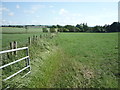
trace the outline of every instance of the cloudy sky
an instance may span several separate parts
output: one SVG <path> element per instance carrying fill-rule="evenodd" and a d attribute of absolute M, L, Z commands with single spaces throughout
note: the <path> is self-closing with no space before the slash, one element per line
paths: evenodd
<path fill-rule="evenodd" d="M 74 25 L 82 23 L 88 23 L 89 26 L 101 25 L 110 24 L 113 22 L 117 22 L 118 20 L 118 2 L 3 2 L 1 6 L 0 7 L 0 15 L 2 15 L 2 24 L 17 24 L 24 25 L 28 24 L 45 25 L 58 25 L 56 24 L 64 25 L 68 24 L 70 25 Z"/>

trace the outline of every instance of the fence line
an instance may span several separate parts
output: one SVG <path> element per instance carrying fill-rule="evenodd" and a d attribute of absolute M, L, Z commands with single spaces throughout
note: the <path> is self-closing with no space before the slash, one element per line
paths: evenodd
<path fill-rule="evenodd" d="M 9 46 L 10 44 L 9 48 L 11 49 L 9 50 L 0 51 L 0 55 L 1 54 L 7 53 L 7 56 L 9 59 L 9 54 L 8 53 L 11 53 L 11 55 L 17 55 L 17 51 L 24 50 L 26 50 L 26 56 L 22 58 L 15 61 L 9 63 L 2 66 L 0 66 L 0 70 L 6 67 L 21 61 L 24 60 L 25 60 L 26 66 L 22 69 L 15 73 L 9 76 L 5 79 L 2 81 L 5 81 L 13 77 L 26 69 L 29 68 L 29 71 L 25 74 L 23 74 L 25 75 L 21 77 L 23 77 L 30 73 L 31 72 L 30 61 L 29 52 L 29 48 L 27 47 L 17 48 L 18 46 L 17 45 L 17 41 L 13 41 L 15 42 L 10 42 Z M 37 40 L 39 40 L 43 38 L 43 39 L 46 38 L 50 38 L 50 39 L 54 37 L 57 33 L 46 33 L 48 34 L 38 35 L 40 36 L 34 35 L 32 37 L 28 37 L 26 45 L 28 46 L 32 44 L 33 43 L 37 43 Z"/>

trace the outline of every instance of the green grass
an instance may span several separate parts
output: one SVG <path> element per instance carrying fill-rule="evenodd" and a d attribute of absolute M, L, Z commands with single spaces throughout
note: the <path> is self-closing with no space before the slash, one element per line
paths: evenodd
<path fill-rule="evenodd" d="M 37 35 L 38 36 L 44 33 L 42 33 L 42 28 L 28 28 L 26 33 L 26 29 L 24 28 L 20 28 L 6 27 L 2 27 L 2 48 L 8 47 L 10 42 L 13 41 L 18 41 L 18 45 L 20 45 L 25 44 L 28 38 L 28 37 L 32 37 L 33 35 Z"/>
<path fill-rule="evenodd" d="M 3 48 L 8 47 L 10 42 L 13 41 L 17 41 L 19 46 L 21 43 L 21 45 L 27 43 L 26 41 L 28 40 L 28 37 L 33 37 L 33 35 L 41 36 L 40 35 L 42 34 L 40 33 L 37 34 L 35 33 L 31 34 L 2 34 L 2 46 Z"/>
<path fill-rule="evenodd" d="M 118 34 L 116 33 L 61 33 L 56 37 L 52 39 L 43 39 L 41 40 L 29 47 L 30 49 L 30 54 L 32 71 L 30 75 L 29 75 L 24 79 L 20 79 L 17 84 L 13 83 L 13 86 L 15 87 L 24 88 L 22 87 L 29 88 L 51 88 L 79 88 L 77 87 L 84 88 L 91 88 L 89 87 L 98 88 L 118 88 L 118 81 L 119 77 L 118 66 L 119 61 L 118 60 Z M 6 40 L 8 34 L 6 34 Z"/>
<path fill-rule="evenodd" d="M 2 27 L 2 33 L 5 34 L 15 34 L 20 33 L 18 34 L 25 33 L 38 33 L 42 32 L 42 28 L 29 28 L 27 29 L 23 28 L 9 27 Z"/>
<path fill-rule="evenodd" d="M 116 74 L 120 73 L 118 71 L 118 34 L 116 33 L 81 33 L 83 34 L 77 33 L 72 33 L 66 34 L 68 33 L 62 33 L 64 34 L 60 34 L 58 38 L 56 40 L 58 44 L 64 51 L 66 56 L 67 56 L 71 59 L 79 64 L 83 64 L 82 65 L 80 68 L 84 69 L 80 71 L 82 72 L 82 73 L 81 77 L 84 76 L 84 80 L 88 80 L 89 82 L 84 83 L 80 83 L 80 88 L 81 87 L 84 87 L 85 84 L 85 87 L 99 87 L 114 88 L 118 87 L 118 77 L 116 77 Z M 83 81 L 81 80 L 83 79 L 79 78 L 79 81 Z M 76 86 L 79 86 L 77 83 L 76 82 Z M 95 77 L 92 77 L 93 76 Z"/>

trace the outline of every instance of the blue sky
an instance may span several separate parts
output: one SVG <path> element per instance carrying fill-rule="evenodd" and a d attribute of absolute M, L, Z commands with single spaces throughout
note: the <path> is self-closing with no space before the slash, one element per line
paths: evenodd
<path fill-rule="evenodd" d="M 0 11 L 2 15 L 2 24 L 20 24 L 24 25 L 28 24 L 45 25 L 58 25 L 56 24 L 64 25 L 68 24 L 70 25 L 74 25 L 82 23 L 88 23 L 89 26 L 101 25 L 110 24 L 118 21 L 118 3 L 116 2 L 3 2 L 1 6 Z"/>

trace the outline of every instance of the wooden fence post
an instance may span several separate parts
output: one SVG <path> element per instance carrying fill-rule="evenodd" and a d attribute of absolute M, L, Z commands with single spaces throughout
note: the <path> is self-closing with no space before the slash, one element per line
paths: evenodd
<path fill-rule="evenodd" d="M 43 33 L 43 37 L 44 39 L 44 35 Z"/>
<path fill-rule="evenodd" d="M 35 36 L 33 36 L 33 43 L 35 40 Z"/>
<path fill-rule="evenodd" d="M 36 35 L 36 42 L 38 38 Z"/>
<path fill-rule="evenodd" d="M 39 37 L 41 38 L 41 34 Z"/>
<path fill-rule="evenodd" d="M 28 44 L 31 45 L 31 37 L 28 37 Z"/>
<path fill-rule="evenodd" d="M 15 50 L 16 48 L 17 50 L 17 41 L 14 41 L 14 46 L 13 44 Z M 14 55 L 17 55 L 17 51 L 14 51 Z"/>
<path fill-rule="evenodd" d="M 13 49 L 13 42 L 10 42 L 10 49 Z M 11 52 L 11 55 L 13 55 L 13 52 Z"/>

